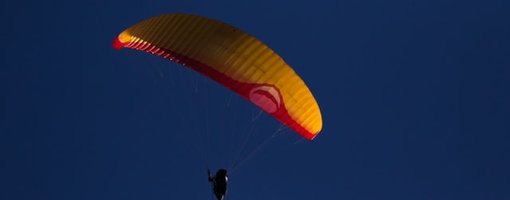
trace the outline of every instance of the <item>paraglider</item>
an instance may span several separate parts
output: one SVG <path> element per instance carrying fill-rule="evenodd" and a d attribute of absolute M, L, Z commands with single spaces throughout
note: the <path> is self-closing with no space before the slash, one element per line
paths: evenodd
<path fill-rule="evenodd" d="M 210 170 L 208 170 L 208 181 L 212 183 L 213 189 L 213 191 L 217 199 L 218 200 L 223 200 L 227 190 L 227 185 L 228 179 L 227 170 L 225 169 L 219 169 L 214 176 L 212 176 Z"/>
<path fill-rule="evenodd" d="M 313 95 L 304 82 L 288 64 L 270 48 L 254 37 L 232 26 L 222 22 L 204 17 L 181 13 L 177 14 L 166 14 L 150 18 L 140 22 L 126 29 L 115 38 L 113 45 L 115 49 L 129 48 L 147 52 L 178 63 L 195 71 L 217 82 L 248 100 L 273 117 L 308 140 L 313 140 L 322 129 L 322 119 L 319 107 Z M 223 200 L 227 189 L 227 170 L 221 168 L 213 177 L 208 170 L 208 179 L 213 185 L 213 190 L 217 199 Z"/>

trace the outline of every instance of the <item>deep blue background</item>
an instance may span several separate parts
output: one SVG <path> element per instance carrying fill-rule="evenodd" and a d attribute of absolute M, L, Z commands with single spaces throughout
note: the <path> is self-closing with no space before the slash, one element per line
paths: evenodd
<path fill-rule="evenodd" d="M 204 162 L 214 168 L 222 166 L 217 157 L 203 156 L 211 147 L 203 147 L 202 132 L 212 136 L 239 132 L 252 123 L 248 116 L 258 113 L 252 106 L 218 86 L 179 66 L 152 56 L 130 50 L 115 51 L 111 46 L 112 39 L 127 27 L 143 19 L 163 13 L 184 12 L 206 16 L 230 23 L 254 35 L 277 51 L 302 77 L 316 96 L 323 113 L 324 125 L 322 134 L 312 142 L 303 142 L 293 135 L 285 135 L 266 146 L 231 176 L 231 187 L 227 199 L 402 199 L 510 199 L 510 0 L 469 1 L 438 0 L 428 1 L 409 0 L 275 1 L 108 1 L 48 1 L 2 1 L 0 6 L 2 51 L 0 65 L 0 199 L 211 199 L 210 190 L 205 177 Z M 257 133 L 273 132 L 278 125 L 269 116 L 261 115 L 257 126 Z M 236 103 L 227 109 L 223 101 Z"/>

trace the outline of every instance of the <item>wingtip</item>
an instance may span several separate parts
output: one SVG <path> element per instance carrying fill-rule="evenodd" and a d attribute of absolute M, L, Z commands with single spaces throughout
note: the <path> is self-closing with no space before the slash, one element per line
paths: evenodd
<path fill-rule="evenodd" d="M 125 44 L 121 42 L 119 38 L 117 36 L 114 40 L 112 45 L 114 49 L 120 50 L 121 49 L 125 46 Z"/>

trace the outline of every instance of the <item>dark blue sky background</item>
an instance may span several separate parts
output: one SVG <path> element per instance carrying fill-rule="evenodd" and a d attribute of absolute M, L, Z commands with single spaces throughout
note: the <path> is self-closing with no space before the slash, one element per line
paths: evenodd
<path fill-rule="evenodd" d="M 510 2 L 502 0 L 474 1 L 433 0 L 429 1 L 407 0 L 277 1 L 89 1 L 4 1 L 0 3 L 2 50 L 0 64 L 0 199 L 125 199 L 212 199 L 205 175 L 205 165 L 216 169 L 231 161 L 243 140 L 234 136 L 246 134 L 246 127 L 255 126 L 254 137 L 260 139 L 279 128 L 278 124 L 264 113 L 253 123 L 251 118 L 258 113 L 253 106 L 217 85 L 177 65 L 147 54 L 130 50 L 115 51 L 111 46 L 112 39 L 127 27 L 143 19 L 163 13 L 182 12 L 211 17 L 234 25 L 254 35 L 278 52 L 302 77 L 314 93 L 322 110 L 324 122 L 323 132 L 312 142 L 302 141 L 290 131 L 272 140 L 253 156 L 231 175 L 231 186 L 227 199 L 347 199 L 351 200 L 510 199 Z M 247 143 L 255 149 L 260 142 L 251 140 Z"/>

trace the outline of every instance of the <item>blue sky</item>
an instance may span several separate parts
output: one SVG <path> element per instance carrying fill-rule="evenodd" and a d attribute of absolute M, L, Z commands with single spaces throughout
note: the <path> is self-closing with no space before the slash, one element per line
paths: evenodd
<path fill-rule="evenodd" d="M 435 0 L 431 1 L 399 0 L 390 2 L 377 0 L 313 1 L 129 1 L 108 2 L 91 0 L 82 2 L 60 1 L 49 2 L 35 1 L 2 2 L 0 8 L 3 20 L 0 74 L 0 161 L 0 199 L 212 199 L 205 173 L 206 166 L 214 169 L 248 158 L 231 176 L 228 199 L 343 199 L 356 200 L 391 199 L 510 199 L 510 144 L 510 25 L 510 2 L 501 0 L 479 1 Z M 116 51 L 111 46 L 112 38 L 129 26 L 152 15 L 181 12 L 206 16 L 232 24 L 254 35 L 275 50 L 301 75 L 316 97 L 322 111 L 324 122 L 323 132 L 312 142 L 302 141 L 288 130 L 258 151 L 257 146 L 280 126 L 266 114 L 259 115 L 255 107 L 210 81 L 182 67 L 153 56 L 131 50 Z M 236 160 L 235 156 L 252 126 L 254 138 L 246 144 L 248 150 Z"/>

